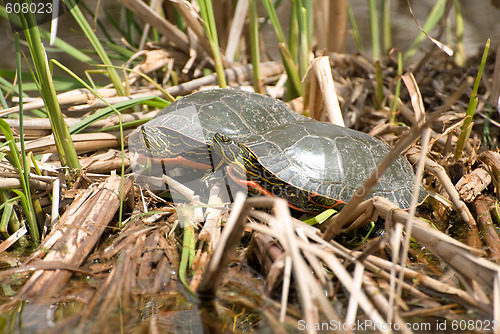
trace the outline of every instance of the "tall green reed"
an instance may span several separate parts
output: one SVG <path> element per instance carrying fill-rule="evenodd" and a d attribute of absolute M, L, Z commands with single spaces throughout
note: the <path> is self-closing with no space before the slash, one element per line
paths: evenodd
<path fill-rule="evenodd" d="M 20 124 L 20 147 L 21 153 L 19 150 L 12 132 L 8 124 L 2 119 L 0 119 L 0 129 L 5 137 L 10 150 L 5 156 L 7 159 L 18 172 L 20 181 L 21 182 L 22 192 L 15 190 L 13 190 L 19 197 L 27 222 L 27 227 L 31 237 L 34 242 L 39 242 L 40 235 L 36 220 L 35 212 L 31 196 L 31 192 L 29 184 L 30 165 L 28 162 L 24 142 L 23 111 L 23 97 L 21 93 L 19 96 L 20 110 L 19 118 Z M 19 46 L 19 37 L 17 33 L 14 34 L 16 50 L 16 66 L 19 73 L 21 72 L 21 60 Z M 19 91 L 22 92 L 22 76 L 20 75 L 18 82 Z"/>
<path fill-rule="evenodd" d="M 288 76 L 291 83 L 291 87 L 294 91 L 294 95 L 298 96 L 302 95 L 302 89 L 300 76 L 299 71 L 296 60 L 294 60 L 283 31 L 274 6 L 270 0 L 261 0 L 265 8 L 275 32 L 278 39 L 278 44 L 282 60 L 286 70 Z"/>
<path fill-rule="evenodd" d="M 220 53 L 215 20 L 212 5 L 211 0 L 199 0 L 198 2 L 200 9 L 200 14 L 204 22 L 204 26 L 207 34 L 214 59 L 218 82 L 221 88 L 225 88 L 227 85 L 225 77 L 221 54 Z"/>
<path fill-rule="evenodd" d="M 48 113 L 51 124 L 56 146 L 62 165 L 70 167 L 72 169 L 80 169 L 80 166 L 77 154 L 63 118 L 57 98 L 44 47 L 42 43 L 34 14 L 28 11 L 25 15 L 19 12 L 19 18 L 24 31 L 25 36 L 34 66 L 33 76 Z"/>
<path fill-rule="evenodd" d="M 464 122 L 461 128 L 461 132 L 455 148 L 454 156 L 455 160 L 459 159 L 463 156 L 463 152 L 466 143 L 470 136 L 473 124 L 472 121 L 478 103 L 478 99 L 477 94 L 481 80 L 488 54 L 490 45 L 490 39 L 488 39 L 486 43 L 485 48 L 483 52 L 482 58 L 473 88 L 469 101 L 468 106 L 465 117 Z"/>
<path fill-rule="evenodd" d="M 75 19 L 86 36 L 89 42 L 91 43 L 101 60 L 104 65 L 110 66 L 113 64 L 110 60 L 107 52 L 104 48 L 83 14 L 74 0 L 63 0 L 63 1 L 70 10 L 71 13 Z M 119 95 L 125 95 L 126 93 L 119 75 L 115 68 L 110 67 L 107 69 L 110 79 L 113 84 Z"/>

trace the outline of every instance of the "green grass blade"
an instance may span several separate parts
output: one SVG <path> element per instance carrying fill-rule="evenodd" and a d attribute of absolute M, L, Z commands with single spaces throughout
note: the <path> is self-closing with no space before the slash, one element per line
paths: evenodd
<path fill-rule="evenodd" d="M 75 2 L 75 0 L 63 0 L 67 7 L 72 9 L 70 11 L 89 41 L 93 46 L 100 58 L 104 65 L 112 65 L 107 53 L 81 11 Z M 125 90 L 122 84 L 120 77 L 115 69 L 110 67 L 108 70 L 108 74 L 113 84 L 119 95 L 126 95 Z"/>
<path fill-rule="evenodd" d="M 279 46 L 280 52 L 284 65 L 286 71 L 289 77 L 292 84 L 290 88 L 294 91 L 289 95 L 290 97 L 297 96 L 302 96 L 302 90 L 301 81 L 299 75 L 298 69 L 295 62 L 293 61 L 291 56 L 288 52 L 286 45 L 280 44 Z"/>
<path fill-rule="evenodd" d="M 438 0 L 432 9 L 428 16 L 426 21 L 422 27 L 422 30 L 428 33 L 437 25 L 443 16 L 447 0 Z M 404 65 L 411 59 L 418 49 L 421 43 L 425 40 L 426 36 L 424 32 L 420 31 L 418 35 L 413 42 L 408 50 L 403 54 L 403 59 Z"/>
<path fill-rule="evenodd" d="M 292 5 L 290 16 L 290 22 L 288 42 L 288 47 L 290 55 L 294 62 L 298 64 L 299 58 L 299 49 L 300 45 L 299 40 L 299 29 L 298 22 L 297 7 L 296 5 Z"/>
<path fill-rule="evenodd" d="M 200 8 L 200 14 L 204 22 L 204 26 L 207 34 L 215 63 L 215 67 L 217 75 L 218 83 L 221 88 L 226 88 L 227 86 L 222 62 L 222 58 L 220 53 L 218 40 L 215 20 L 212 5 L 211 0 L 197 0 Z"/>
<path fill-rule="evenodd" d="M 454 0 L 455 18 L 456 28 L 455 26 L 456 43 L 455 54 L 454 52 L 455 63 L 462 68 L 465 64 L 466 58 L 464 42 L 463 38 L 464 36 L 464 19 L 463 15 L 462 6 L 458 0 Z"/>
<path fill-rule="evenodd" d="M 262 4 L 263 4 L 265 8 L 269 18 L 270 19 L 278 39 L 279 43 L 282 43 L 286 45 L 286 39 L 282 29 L 282 27 L 280 23 L 274 6 L 271 2 L 270 0 L 262 0 Z"/>
<path fill-rule="evenodd" d="M 80 169 L 80 166 L 77 154 L 63 118 L 61 112 L 56 93 L 47 61 L 45 50 L 42 44 L 34 14 L 28 12 L 25 17 L 21 12 L 19 17 L 23 27 L 25 36 L 34 66 L 34 79 L 38 84 L 41 96 L 43 100 L 49 116 L 58 153 L 63 166 L 68 166 L 73 169 Z"/>
<path fill-rule="evenodd" d="M 122 162 L 121 167 L 121 176 L 120 199 L 120 204 L 118 222 L 121 227 L 123 210 L 124 181 L 125 167 L 124 169 L 125 162 L 125 158 L 123 134 L 123 126 L 122 117 L 121 113 L 117 110 L 111 105 L 95 90 L 78 77 L 78 76 L 66 67 L 57 61 L 53 60 L 51 61 L 65 71 L 82 84 L 88 89 L 98 98 L 105 103 L 108 107 L 112 108 L 117 115 L 119 119 L 120 139 L 121 158 Z"/>
<path fill-rule="evenodd" d="M 295 95 L 299 96 L 302 95 L 302 90 L 300 77 L 298 69 L 296 64 L 293 59 L 286 41 L 286 39 L 282 29 L 274 7 L 270 0 L 262 0 L 262 4 L 263 4 L 270 19 L 276 34 L 278 40 L 281 57 L 283 62 L 289 78 L 292 83 Z"/>
<path fill-rule="evenodd" d="M 39 231 L 36 222 L 34 210 L 32 202 L 27 198 L 24 193 L 16 189 L 12 189 L 13 192 L 17 194 L 20 198 L 22 208 L 26 215 L 27 221 L 28 226 L 27 227 L 31 237 L 33 241 L 37 244 L 39 243 Z M 27 218 L 29 214 L 30 218 Z"/>
<path fill-rule="evenodd" d="M 307 27 L 308 26 L 307 22 L 307 18 L 308 14 L 305 9 L 303 5 L 303 0 L 296 0 L 297 8 L 297 12 L 299 31 L 299 58 L 298 62 L 299 66 L 299 74 L 301 78 L 303 78 L 308 68 L 308 59 L 309 47 Z"/>
<path fill-rule="evenodd" d="M 380 59 L 380 36 L 378 20 L 378 16 L 377 9 L 376 0 L 368 0 L 369 4 L 370 22 L 370 27 L 372 47 L 372 58 L 376 61 Z"/>
<path fill-rule="evenodd" d="M 8 229 L 11 218 L 13 211 L 13 206 L 14 205 L 10 204 L 4 205 L 3 203 L 0 207 L 3 207 L 3 210 L 2 215 L 0 221 L 0 234 L 1 234 L 6 238 L 9 236 Z"/>
<path fill-rule="evenodd" d="M 2 83 L 0 83 L 0 105 L 3 109 L 7 109 L 8 107 L 8 105 L 5 99 L 5 97 L 2 91 L 3 87 Z M 6 80 L 4 81 L 8 83 L 8 81 Z M 10 90 L 5 90 L 8 91 Z M 2 79 L 1 77 L 0 79 Z"/>
<path fill-rule="evenodd" d="M 91 64 L 96 62 L 92 58 L 75 47 L 56 36 L 55 42 L 53 46 L 76 59 L 82 62 Z M 0 6 L 0 17 L 7 20 L 18 19 L 18 20 L 14 23 L 21 27 L 21 22 L 17 17 L 13 16 L 8 16 L 4 6 Z M 41 37 L 46 41 L 50 41 L 50 32 L 40 27 L 38 28 Z"/>
<path fill-rule="evenodd" d="M 170 102 L 174 102 L 175 98 L 165 89 L 160 85 L 153 79 L 146 75 L 146 74 L 136 70 L 132 69 L 122 68 L 117 66 L 109 65 L 100 65 L 98 66 L 105 67 L 110 67 L 119 68 L 123 70 L 124 71 L 130 72 L 136 74 L 140 76 L 147 81 L 163 94 Z"/>
<path fill-rule="evenodd" d="M 481 62 L 468 105 L 464 122 L 462 126 L 460 136 L 457 142 L 454 155 L 456 161 L 463 156 L 463 150 L 468 139 L 472 128 L 472 120 L 478 103 L 478 99 L 477 94 L 479 86 L 485 66 L 490 45 L 490 39 L 488 39 L 485 46 L 483 53 Z"/>
<path fill-rule="evenodd" d="M 56 37 L 53 47 L 55 47 L 61 51 L 79 61 L 89 64 L 94 64 L 95 60 L 88 55 L 83 52 L 79 49 L 68 43 L 60 38 Z M 50 33 L 44 29 L 40 29 L 40 36 L 46 41 L 50 40 Z"/>
<path fill-rule="evenodd" d="M 119 111 L 130 108 L 139 105 L 147 104 L 145 102 L 152 100 L 163 101 L 160 106 L 160 108 L 165 107 L 169 103 L 162 99 L 153 96 L 148 97 L 142 97 L 138 98 L 117 103 L 112 107 L 114 108 L 108 107 L 104 108 L 93 114 L 83 119 L 79 122 L 68 128 L 72 135 L 76 134 L 82 131 L 89 126 L 97 121 L 105 118 L 109 116 L 117 110 Z"/>
<path fill-rule="evenodd" d="M 134 47 L 137 48 L 138 44 L 135 38 L 137 31 L 135 24 L 133 19 L 134 15 L 129 9 L 125 9 L 124 14 L 123 22 L 125 22 L 124 27 L 125 25 L 125 37 L 128 42 Z"/>
<path fill-rule="evenodd" d="M 185 206 L 177 206 L 176 209 L 180 224 L 183 228 L 183 240 L 181 258 L 179 265 L 179 278 L 187 290 L 194 296 L 196 296 L 194 292 L 190 288 L 186 280 L 186 273 L 193 263 L 195 258 L 196 252 L 195 253 L 196 241 L 193 221 L 187 217 L 193 217 L 193 207 Z"/>
<path fill-rule="evenodd" d="M 58 75 L 53 75 L 52 80 L 56 91 L 68 91 L 84 87 L 77 82 L 70 78 L 66 76 Z M 14 94 L 19 95 L 18 91 L 17 86 L 13 86 L 8 80 L 14 81 L 16 76 L 16 71 L 4 70 L 0 70 L 0 88 L 6 91 L 12 91 Z M 34 73 L 31 71 L 24 71 L 20 73 L 23 75 L 23 92 L 25 97 L 29 97 L 28 92 L 39 91 L 39 86 L 34 80 L 32 74 Z"/>
<path fill-rule="evenodd" d="M 88 6 L 85 2 L 81 1 L 80 0 L 79 4 L 83 9 L 94 21 L 94 27 L 96 23 L 97 25 L 101 31 L 109 42 L 111 43 L 115 43 L 115 42 L 108 31 L 108 30 L 110 30 L 103 26 L 102 20 L 99 19 L 95 17 L 94 13 Z M 115 19 L 104 9 L 103 9 L 107 22 L 109 23 L 115 28 L 119 31 L 119 25 L 117 24 Z M 119 34 L 122 35 L 124 34 Z"/>
<path fill-rule="evenodd" d="M 39 241 L 39 232 L 36 221 L 35 214 L 31 198 L 28 179 L 26 179 L 21 157 L 17 147 L 11 130 L 7 122 L 0 118 L 0 129 L 8 142 L 10 153 L 7 157 L 11 163 L 18 171 L 23 192 L 16 191 L 18 195 L 22 195 L 21 202 L 27 223 L 27 227 L 33 242 L 38 243 Z"/>
<path fill-rule="evenodd" d="M 392 46 L 391 22 L 391 11 L 390 0 L 380 0 L 382 17 L 382 45 L 384 54 L 388 54 Z"/>
<path fill-rule="evenodd" d="M 192 263 L 194 259 L 195 255 L 195 249 L 196 241 L 192 224 L 184 222 L 183 246 L 182 244 L 181 260 L 179 266 L 179 278 L 185 287 L 191 294 L 196 295 L 190 288 L 186 281 L 186 275 L 187 269 Z"/>
<path fill-rule="evenodd" d="M 321 213 L 308 219 L 304 220 L 305 223 L 312 226 L 312 225 L 321 224 L 327 220 L 329 218 L 338 212 L 338 211 L 331 209 L 327 209 Z"/>
<path fill-rule="evenodd" d="M 356 20 L 349 1 L 347 4 L 347 11 L 348 17 L 352 32 L 355 43 L 359 52 L 364 53 L 365 51 L 363 46 L 362 41 L 356 21 Z"/>
<path fill-rule="evenodd" d="M 14 209 L 14 204 L 20 197 L 11 198 L 6 190 L 0 190 L 0 202 L 2 203 L 0 206 L 1 211 L 3 208 L 2 217 L 0 223 L 0 233 L 5 237 L 9 237 L 9 231 L 12 233 L 18 231 L 21 226 L 20 225 L 18 218 Z"/>
<path fill-rule="evenodd" d="M 31 201 L 31 195 L 29 187 L 29 178 L 30 170 L 26 154 L 24 136 L 24 122 L 23 97 L 19 95 L 19 122 L 20 132 L 19 132 L 21 152 L 22 165 L 23 169 L 18 172 L 23 172 L 23 177 L 25 181 L 26 185 L 26 189 L 23 188 L 26 194 L 27 198 Z M 19 37 L 18 32 L 14 34 L 16 53 L 16 67 L 19 73 L 21 72 L 21 61 L 19 43 Z M 19 76 L 18 81 L 18 86 L 21 93 L 23 90 L 23 83 L 22 76 Z"/>
<path fill-rule="evenodd" d="M 135 53 L 129 49 L 112 43 L 104 42 L 104 45 L 110 50 L 111 50 L 117 54 L 113 55 L 110 55 L 111 58 L 126 61 L 130 59 Z"/>
<path fill-rule="evenodd" d="M 259 42 L 258 19 L 258 15 L 257 11 L 256 0 L 249 0 L 249 11 L 250 21 L 249 28 L 250 32 L 251 52 L 251 59 L 253 67 L 253 82 L 254 90 L 259 93 L 263 93 L 263 89 L 262 80 L 260 72 L 260 49 Z"/>

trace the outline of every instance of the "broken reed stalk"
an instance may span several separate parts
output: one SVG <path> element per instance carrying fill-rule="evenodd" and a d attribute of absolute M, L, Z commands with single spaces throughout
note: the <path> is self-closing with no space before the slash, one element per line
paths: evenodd
<path fill-rule="evenodd" d="M 43 257 L 43 261 L 61 261 L 71 266 L 78 267 L 85 259 L 92 250 L 120 206 L 120 200 L 121 178 L 117 176 L 110 176 L 106 181 L 100 184 L 98 188 L 92 187 L 80 196 L 85 201 L 75 200 L 59 221 L 54 229 L 44 241 L 40 247 L 46 251 L 34 253 L 30 260 Z M 64 286 L 71 276 L 71 272 L 63 269 L 53 271 L 39 270 L 34 273 L 24 285 L 18 294 L 22 298 L 36 299 L 41 300 L 52 296 Z M 124 194 L 128 194 L 132 188 L 132 183 L 131 179 L 125 179 L 125 185 Z"/>
<path fill-rule="evenodd" d="M 327 49 L 332 52 L 344 53 L 346 48 L 347 27 L 348 15 L 348 0 L 339 0 L 335 1 L 327 1 L 328 9 L 328 20 L 325 24 L 325 32 L 327 44 Z"/>
<path fill-rule="evenodd" d="M 318 85 L 320 89 L 318 100 L 312 93 L 310 97 L 310 112 L 319 116 L 318 110 L 314 111 L 311 109 L 320 109 L 323 105 L 327 112 L 329 120 L 332 123 L 341 126 L 345 126 L 343 121 L 342 114 L 335 88 L 335 85 L 331 69 L 329 57 L 318 57 L 312 61 L 310 72 L 314 72 L 309 74 L 311 91 L 316 91 L 316 85 Z"/>
<path fill-rule="evenodd" d="M 248 213 L 250 217 L 269 223 L 269 228 L 260 224 L 254 224 L 250 223 L 249 227 L 256 231 L 270 235 L 277 239 L 287 257 L 291 259 L 293 275 L 295 282 L 301 282 L 297 287 L 303 320 L 304 318 L 307 323 L 311 319 L 318 319 L 317 308 L 310 306 L 317 302 L 320 309 L 328 319 L 341 323 L 339 316 L 326 297 L 322 288 L 309 268 L 316 261 L 310 261 L 311 257 L 305 256 L 309 263 L 302 256 L 302 251 L 308 250 L 308 248 L 300 250 L 298 245 L 303 242 L 297 236 L 299 232 L 293 218 L 290 216 L 290 212 L 285 200 L 277 198 L 271 198 L 267 197 L 261 198 L 250 198 L 247 202 L 251 207 L 272 208 L 276 211 L 274 216 L 259 211 L 253 210 Z M 334 272 L 340 271 L 348 273 L 341 264 L 332 266 Z M 299 229 L 310 227 L 301 222 Z M 322 261 L 325 261 L 323 257 L 312 254 Z M 338 276 L 345 277 L 347 275 L 342 274 Z M 291 261 L 285 259 L 285 262 Z"/>
<path fill-rule="evenodd" d="M 491 151 L 487 151 L 480 154 L 479 157 L 480 160 L 487 165 L 490 172 L 496 189 L 497 195 L 498 196 L 500 196 L 500 154 L 496 152 Z"/>
<path fill-rule="evenodd" d="M 227 44 L 225 52 L 225 56 L 226 60 L 230 63 L 234 63 L 236 61 L 237 55 L 238 50 L 241 43 L 241 37 L 245 24 L 247 13 L 252 6 L 249 0 L 245 0 L 243 1 L 239 1 L 237 2 L 227 40 Z M 252 35 L 252 15 L 255 15 L 250 12 L 250 21 L 249 28 Z M 251 12 L 254 9 L 250 9 Z M 254 19 L 257 19 L 256 15 Z"/>
<path fill-rule="evenodd" d="M 475 199 L 473 203 L 473 207 L 476 212 L 478 219 L 478 223 L 481 233 L 484 237 L 485 242 L 488 248 L 490 258 L 496 263 L 500 262 L 500 238 L 493 223 L 493 220 L 489 210 L 488 201 L 486 197 L 481 195 Z"/>
<path fill-rule="evenodd" d="M 413 228 L 412 219 L 415 215 L 418 198 L 419 190 L 425 164 L 424 162 L 428 152 L 430 136 L 430 129 L 425 127 L 421 139 L 421 143 L 422 149 L 419 156 L 420 160 L 417 164 L 413 192 L 410 205 L 408 222 L 406 226 L 406 234 L 403 241 L 403 247 L 401 257 L 401 262 L 399 259 L 401 242 L 400 241 L 403 227 L 402 224 L 396 224 L 395 229 L 387 232 L 392 233 L 390 240 L 393 260 L 395 264 L 400 261 L 401 267 L 406 267 L 407 256 L 410 244 L 411 233 Z M 402 78 L 409 92 L 417 123 L 422 123 L 425 119 L 425 110 L 422 97 L 417 83 L 412 73 L 405 73 Z M 403 285 L 399 283 L 403 281 L 403 272 L 399 272 L 399 281 L 395 280 L 396 271 L 391 269 L 391 277 L 389 303 L 390 307 L 387 318 L 388 322 L 392 321 L 399 306 L 399 302 L 394 309 L 395 297 L 401 298 Z"/>

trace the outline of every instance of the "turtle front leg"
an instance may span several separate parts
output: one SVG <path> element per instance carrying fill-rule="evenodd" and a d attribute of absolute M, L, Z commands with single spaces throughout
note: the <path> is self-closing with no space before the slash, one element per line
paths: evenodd
<path fill-rule="evenodd" d="M 216 175 L 217 172 L 224 163 L 225 162 L 221 161 L 216 165 L 218 166 L 213 166 L 212 168 L 207 170 L 204 175 L 201 179 L 201 182 L 204 182 L 208 184 L 212 184 L 214 180 L 216 180 L 218 179 Z"/>
<path fill-rule="evenodd" d="M 205 173 L 203 177 L 201 178 L 201 182 L 204 182 L 208 184 L 214 184 L 215 182 L 218 178 L 216 175 L 217 171 L 221 168 L 224 163 L 224 160 L 220 159 L 218 159 L 219 161 L 216 160 L 217 156 L 213 154 L 213 150 L 209 149 L 208 152 L 209 157 L 211 166 L 210 167 Z"/>

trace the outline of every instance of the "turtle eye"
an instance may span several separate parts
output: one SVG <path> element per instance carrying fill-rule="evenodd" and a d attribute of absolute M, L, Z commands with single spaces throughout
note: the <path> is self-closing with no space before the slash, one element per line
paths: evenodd
<path fill-rule="evenodd" d="M 222 143 L 227 144 L 231 144 L 232 142 L 233 141 L 229 138 L 223 135 L 221 135 L 221 139 Z"/>

